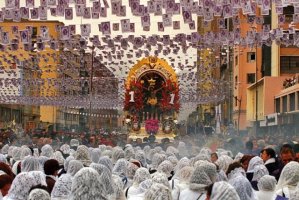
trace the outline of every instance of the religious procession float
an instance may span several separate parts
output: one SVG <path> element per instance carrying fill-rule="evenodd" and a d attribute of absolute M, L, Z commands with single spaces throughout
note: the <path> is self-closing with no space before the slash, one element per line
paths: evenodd
<path fill-rule="evenodd" d="M 134 139 L 147 137 L 154 134 L 158 142 L 159 141 L 164 138 L 168 138 L 171 140 L 176 136 L 176 130 L 177 116 L 180 108 L 179 95 L 179 89 L 177 77 L 173 69 L 165 60 L 154 57 L 149 57 L 143 59 L 133 66 L 128 75 L 126 85 L 124 107 L 126 118 L 126 122 L 128 133 L 128 137 Z"/>

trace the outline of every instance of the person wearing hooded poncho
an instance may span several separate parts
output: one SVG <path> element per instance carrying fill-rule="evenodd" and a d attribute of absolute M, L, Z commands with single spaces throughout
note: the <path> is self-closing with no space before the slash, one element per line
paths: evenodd
<path fill-rule="evenodd" d="M 172 200 L 172 198 L 170 188 L 162 184 L 158 183 L 153 183 L 149 189 L 145 192 L 145 195 L 144 200 L 155 200 L 159 199 L 164 200 Z"/>
<path fill-rule="evenodd" d="M 84 167 L 82 163 L 79 161 L 75 160 L 71 160 L 68 165 L 67 169 L 67 173 L 59 177 L 57 181 L 56 181 L 52 191 L 51 196 L 52 200 L 58 199 L 60 200 L 64 199 L 67 200 L 71 192 L 71 188 L 73 180 L 73 178 L 78 171 Z"/>
<path fill-rule="evenodd" d="M 170 161 L 166 160 L 165 160 L 161 163 L 160 164 L 157 169 L 157 171 L 163 173 L 167 176 L 168 180 L 171 180 L 174 174 L 174 169 L 173 165 Z"/>
<path fill-rule="evenodd" d="M 125 195 L 127 199 L 134 199 L 134 196 L 138 195 L 140 193 L 139 188 L 140 183 L 146 180 L 151 178 L 149 171 L 145 168 L 138 168 L 136 172 L 133 179 L 133 185 L 126 189 Z"/>
<path fill-rule="evenodd" d="M 101 150 L 98 148 L 94 148 L 96 149 L 92 149 L 91 154 L 90 158 L 91 157 L 92 164 L 93 163 L 98 163 L 99 160 L 101 156 Z"/>
<path fill-rule="evenodd" d="M 33 175 L 32 177 L 28 172 L 23 172 L 19 174 L 18 174 L 13 181 L 9 191 L 8 190 L 8 194 L 2 199 L 5 200 L 26 200 L 28 197 L 30 189 L 36 184 L 36 180 L 35 182 Z"/>
<path fill-rule="evenodd" d="M 184 190 L 180 193 L 179 200 L 203 200 L 206 198 L 206 194 L 205 187 L 215 182 L 217 175 L 216 166 L 213 164 L 206 161 L 201 161 L 203 162 L 196 166 L 191 176 L 189 184 L 189 188 L 188 188 Z"/>
<path fill-rule="evenodd" d="M 127 173 L 126 175 L 128 165 L 128 161 L 124 159 L 119 159 L 116 163 L 114 167 L 113 166 L 112 174 L 119 176 L 122 180 L 124 184 L 124 189 L 130 186 L 132 184 L 128 182 Z"/>
<path fill-rule="evenodd" d="M 84 167 L 86 168 L 82 168 L 79 172 L 78 171 L 74 177 L 72 184 L 72 188 L 71 193 L 69 199 L 72 200 L 107 200 L 108 198 L 104 196 L 104 188 L 102 187 L 99 175 L 96 170 L 93 169 L 89 167 Z"/>
<path fill-rule="evenodd" d="M 292 161 L 285 165 L 285 166 L 282 171 L 276 187 L 276 194 L 287 198 L 290 198 L 290 193 L 292 193 L 295 189 L 297 185 L 299 182 L 299 163 Z"/>
<path fill-rule="evenodd" d="M 113 164 L 109 157 L 105 156 L 104 156 L 100 158 L 98 162 L 98 164 L 101 164 L 107 167 L 112 174 L 113 166 Z"/>
<path fill-rule="evenodd" d="M 172 194 L 173 200 L 178 200 L 181 192 L 189 187 L 189 182 L 192 174 L 194 170 L 194 168 L 190 166 L 185 166 L 176 173 L 171 181 L 169 182 L 171 186 L 172 190 Z"/>
<path fill-rule="evenodd" d="M 259 200 L 275 200 L 277 196 L 275 193 L 275 189 L 277 181 L 276 180 L 274 176 L 266 175 L 262 177 L 261 177 L 258 182 L 257 186 L 259 191 L 256 192 L 256 195 Z"/>
<path fill-rule="evenodd" d="M 88 148 L 84 145 L 79 145 L 81 146 L 78 146 L 75 156 L 75 159 L 81 161 L 85 167 L 88 167 L 91 163 L 91 161 Z"/>
<path fill-rule="evenodd" d="M 242 176 L 236 176 L 228 181 L 230 185 L 231 184 L 234 187 L 237 192 L 239 196 L 240 200 L 257 200 L 257 199 L 249 181 L 244 177 Z"/>
<path fill-rule="evenodd" d="M 109 169 L 105 166 L 101 164 L 92 163 L 90 166 L 92 168 L 96 170 L 100 176 L 100 180 L 105 193 L 104 195 L 108 197 L 108 199 L 115 199 L 116 197 L 114 189 L 114 181 L 113 183 L 112 175 Z"/>
<path fill-rule="evenodd" d="M 229 183 L 222 181 L 218 182 L 216 182 L 208 187 L 209 188 L 211 188 L 211 191 L 207 191 L 207 196 L 206 200 L 240 200 L 240 199 L 236 191 Z"/>
<path fill-rule="evenodd" d="M 43 170 L 41 165 L 40 164 L 40 163 L 37 158 L 36 158 L 32 156 L 30 156 L 26 157 L 23 161 L 22 159 L 21 166 L 21 172 L 39 171 L 42 171 Z"/>
<path fill-rule="evenodd" d="M 42 189 L 33 189 L 30 193 L 28 199 L 29 200 L 51 200 L 50 196 L 48 192 Z"/>

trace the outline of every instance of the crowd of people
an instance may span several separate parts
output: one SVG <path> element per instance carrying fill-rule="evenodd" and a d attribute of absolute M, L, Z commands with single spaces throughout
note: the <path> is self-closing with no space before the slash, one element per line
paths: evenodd
<path fill-rule="evenodd" d="M 30 142 L 26 144 L 11 143 L 2 145 L 0 157 L 0 199 L 9 200 L 95 200 L 203 200 L 276 200 L 280 199 L 299 200 L 299 145 L 294 138 L 286 143 L 272 138 L 252 139 L 244 137 L 244 141 L 236 138 L 225 138 L 217 137 L 206 140 L 200 145 L 191 137 L 187 136 L 178 138 L 174 141 L 164 140 L 162 144 L 154 142 L 154 137 L 144 141 L 136 141 L 128 140 L 127 143 L 97 144 L 84 143 L 84 137 L 80 136 L 65 143 L 58 142 L 44 136 L 37 139 L 31 138 Z M 237 149 L 239 143 L 241 147 Z"/>

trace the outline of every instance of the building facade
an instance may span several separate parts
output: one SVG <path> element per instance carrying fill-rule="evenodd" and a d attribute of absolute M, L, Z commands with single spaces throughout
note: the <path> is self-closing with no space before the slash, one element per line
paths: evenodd
<path fill-rule="evenodd" d="M 13 81 L 17 80 L 20 84 L 16 86 L 1 87 L 1 91 L 3 97 L 7 98 L 9 97 L 14 98 L 30 96 L 41 96 L 45 95 L 45 91 L 52 90 L 55 94 L 55 90 L 44 85 L 24 84 L 36 80 L 45 79 L 49 77 L 56 77 L 55 70 L 51 70 L 45 71 L 46 68 L 56 69 L 57 63 L 53 58 L 52 54 L 59 54 L 59 53 L 47 47 L 41 52 L 36 51 L 36 43 L 38 38 L 40 38 L 42 29 L 46 28 L 49 38 L 51 37 L 57 39 L 59 34 L 56 30 L 57 25 L 62 25 L 62 23 L 55 21 L 35 21 L 23 20 L 20 22 L 5 21 L 1 23 L 1 31 L 7 33 L 9 38 L 9 44 L 2 44 L 2 48 L 6 50 L 0 52 L 0 59 L 2 63 L 0 78 L 7 81 Z M 7 125 L 13 121 L 25 129 L 30 130 L 37 128 L 40 122 L 46 119 L 46 121 L 53 122 L 51 117 L 56 113 L 55 109 L 49 108 L 49 109 L 42 106 L 24 105 L 5 105 L 1 104 L 1 111 L 0 128 L 7 128 Z M 25 49 L 25 47 L 18 38 L 19 38 L 20 31 L 27 30 L 31 36 L 28 45 L 29 49 Z M 15 104 L 14 102 L 9 102 L 6 98 L 3 102 Z M 13 49 L 15 45 L 18 49 Z"/>

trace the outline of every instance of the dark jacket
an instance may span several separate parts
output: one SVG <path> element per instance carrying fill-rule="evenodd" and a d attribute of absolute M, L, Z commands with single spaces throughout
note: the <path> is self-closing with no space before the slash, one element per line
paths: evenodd
<path fill-rule="evenodd" d="M 56 181 L 51 177 L 50 176 L 46 176 L 47 189 L 50 194 L 51 194 L 52 191 Z"/>
<path fill-rule="evenodd" d="M 278 180 L 280 176 L 281 170 L 281 166 L 277 159 L 273 158 L 270 159 L 265 162 L 266 169 L 267 167 L 269 174 L 270 175 L 271 175 L 275 177 L 277 181 L 278 181 Z"/>

